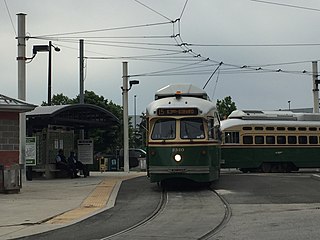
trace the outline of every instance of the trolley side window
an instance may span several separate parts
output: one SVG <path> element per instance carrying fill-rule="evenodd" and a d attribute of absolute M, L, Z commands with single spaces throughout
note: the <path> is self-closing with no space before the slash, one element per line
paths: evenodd
<path fill-rule="evenodd" d="M 300 144 L 307 144 L 308 143 L 307 138 L 307 136 L 298 136 L 299 145 Z"/>
<path fill-rule="evenodd" d="M 253 144 L 253 136 L 243 136 L 243 140 L 242 138 L 243 141 L 243 144 Z"/>
<path fill-rule="evenodd" d="M 204 139 L 205 137 L 203 122 L 204 121 L 200 118 L 182 118 L 180 121 L 180 135 L 181 139 Z"/>
<path fill-rule="evenodd" d="M 225 143 L 239 143 L 239 132 L 225 132 Z"/>
<path fill-rule="evenodd" d="M 309 144 L 318 144 L 318 137 L 316 136 L 309 136 Z"/>
<path fill-rule="evenodd" d="M 277 144 L 286 144 L 286 136 L 277 136 Z"/>
<path fill-rule="evenodd" d="M 266 136 L 266 144 L 275 144 L 275 136 Z"/>
<path fill-rule="evenodd" d="M 175 139 L 176 131 L 176 121 L 173 119 L 159 119 L 155 122 L 151 138 L 154 140 L 158 140 Z"/>
<path fill-rule="evenodd" d="M 255 136 L 255 144 L 264 144 L 264 136 Z"/>
<path fill-rule="evenodd" d="M 297 137 L 295 136 L 288 136 L 288 144 L 297 144 Z"/>

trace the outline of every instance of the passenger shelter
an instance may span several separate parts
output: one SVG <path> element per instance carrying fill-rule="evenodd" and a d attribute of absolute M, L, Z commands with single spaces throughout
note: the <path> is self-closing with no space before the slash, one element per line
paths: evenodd
<path fill-rule="evenodd" d="M 20 113 L 22 113 L 33 110 L 37 106 L 32 104 L 0 94 L 0 165 L 7 167 L 11 167 L 12 165 L 19 164 L 19 125 Z"/>
<path fill-rule="evenodd" d="M 119 124 L 118 118 L 104 108 L 90 104 L 72 104 L 68 105 L 39 106 L 26 115 L 27 123 L 27 136 L 36 138 L 37 147 L 37 155 L 36 164 L 32 166 L 33 174 L 38 173 L 44 174 L 46 178 L 52 178 L 58 170 L 55 167 L 55 158 L 59 149 L 63 149 L 67 158 L 69 153 L 75 149 L 76 149 L 76 142 L 80 137 L 79 130 L 84 130 L 85 136 L 89 129 L 100 128 L 110 130 Z"/>

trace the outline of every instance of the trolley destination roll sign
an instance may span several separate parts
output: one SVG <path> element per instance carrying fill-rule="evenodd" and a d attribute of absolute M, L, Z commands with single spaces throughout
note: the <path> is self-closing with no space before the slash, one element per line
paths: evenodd
<path fill-rule="evenodd" d="M 198 115 L 198 108 L 158 108 L 157 111 L 157 115 L 160 116 L 172 116 L 189 115 Z"/>

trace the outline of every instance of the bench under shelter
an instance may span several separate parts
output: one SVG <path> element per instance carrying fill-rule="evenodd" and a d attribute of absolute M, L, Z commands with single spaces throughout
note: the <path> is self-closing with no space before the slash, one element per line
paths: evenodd
<path fill-rule="evenodd" d="M 31 180 L 33 175 L 42 175 L 46 178 L 53 178 L 59 170 L 56 169 L 55 160 L 58 150 L 63 149 L 67 158 L 69 153 L 77 148 L 76 143 L 81 137 L 79 133 L 82 129 L 85 137 L 89 129 L 102 129 L 108 131 L 110 131 L 119 124 L 118 118 L 110 112 L 103 108 L 92 104 L 71 104 L 69 105 L 40 106 L 31 111 L 26 114 L 27 134 L 28 137 L 36 137 L 36 142 L 37 154 L 36 165 L 29 167 L 27 174 L 27 179 Z"/>

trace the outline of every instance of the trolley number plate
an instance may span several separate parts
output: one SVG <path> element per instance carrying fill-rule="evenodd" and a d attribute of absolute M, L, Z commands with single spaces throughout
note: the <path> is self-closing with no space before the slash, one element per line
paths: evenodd
<path fill-rule="evenodd" d="M 173 153 L 178 152 L 184 152 L 184 148 L 172 148 L 172 151 Z"/>

